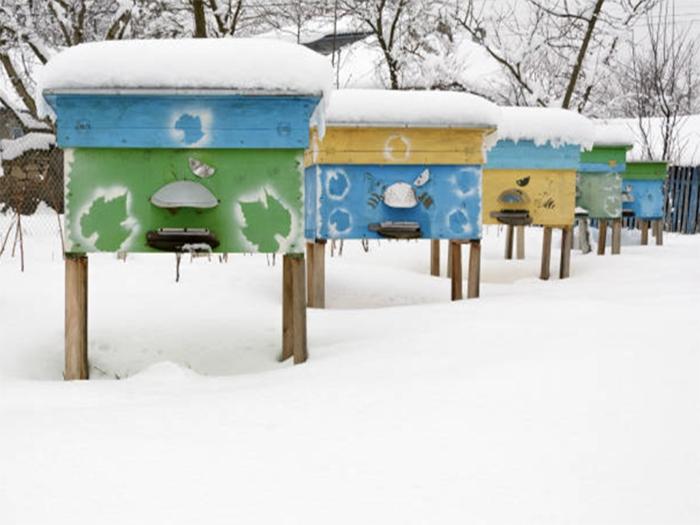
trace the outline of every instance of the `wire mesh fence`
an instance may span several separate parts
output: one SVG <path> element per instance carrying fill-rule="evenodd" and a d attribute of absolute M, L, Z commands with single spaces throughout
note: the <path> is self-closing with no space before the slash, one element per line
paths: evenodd
<path fill-rule="evenodd" d="M 20 268 L 24 269 L 28 244 L 32 246 L 32 250 L 41 249 L 56 250 L 57 244 L 61 251 L 63 223 L 63 152 L 54 145 L 53 135 L 45 133 L 31 133 L 17 139 L 0 140 L 0 259 L 17 257 Z M 41 239 L 41 243 L 30 242 Z"/>

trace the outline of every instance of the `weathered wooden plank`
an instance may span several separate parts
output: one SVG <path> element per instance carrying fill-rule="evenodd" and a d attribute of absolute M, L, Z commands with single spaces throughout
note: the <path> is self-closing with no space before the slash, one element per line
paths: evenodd
<path fill-rule="evenodd" d="M 531 170 L 565 170 L 574 171 L 579 167 L 580 147 L 573 145 L 562 145 L 556 148 L 550 145 L 536 145 L 534 141 L 526 140 L 515 142 L 508 140 L 499 140 L 495 146 L 488 152 L 485 170 L 514 170 L 518 171 Z"/>
<path fill-rule="evenodd" d="M 525 225 L 520 225 L 515 227 L 516 233 L 516 258 L 521 260 L 525 259 Z"/>
<path fill-rule="evenodd" d="M 629 148 L 624 146 L 595 146 L 591 151 L 581 151 L 579 171 L 583 173 L 624 173 L 626 169 L 626 153 Z"/>
<path fill-rule="evenodd" d="M 325 308 L 325 254 L 326 240 L 318 240 L 314 242 L 307 242 L 306 246 L 307 260 L 307 303 L 309 307 L 316 308 Z"/>
<path fill-rule="evenodd" d="M 579 241 L 579 248 L 582 253 L 586 254 L 592 251 L 589 234 L 589 227 L 588 229 L 589 222 L 587 217 L 578 217 L 579 233 L 578 239 Z"/>
<path fill-rule="evenodd" d="M 616 255 L 621 253 L 621 240 L 622 222 L 621 218 L 617 218 L 612 220 L 612 225 L 611 254 Z"/>
<path fill-rule="evenodd" d="M 598 236 L 597 255 L 604 255 L 606 247 L 607 225 L 608 220 L 603 219 L 599 219 L 598 230 L 599 234 Z"/>
<path fill-rule="evenodd" d="M 514 226 L 510 225 L 506 225 L 506 229 L 505 252 L 505 260 L 511 260 L 513 257 L 514 232 Z"/>
<path fill-rule="evenodd" d="M 688 206 L 688 224 L 687 233 L 696 233 L 700 224 L 700 207 L 700 168 L 695 168 L 691 170 L 690 193 L 690 200 Z"/>
<path fill-rule="evenodd" d="M 463 299 L 463 288 L 462 265 L 462 246 L 461 242 L 449 241 L 450 251 L 450 260 L 452 261 L 451 276 L 451 299 L 454 301 Z"/>
<path fill-rule="evenodd" d="M 640 245 L 648 245 L 649 224 L 649 220 L 639 219 L 638 221 L 641 234 L 641 240 Z"/>
<path fill-rule="evenodd" d="M 452 244 L 449 240 L 447 244 L 448 249 L 447 258 L 446 275 L 447 279 L 452 277 L 453 251 L 453 246 Z"/>
<path fill-rule="evenodd" d="M 303 255 L 293 254 L 289 255 L 285 254 L 283 258 L 283 334 L 282 359 L 293 358 L 295 365 L 306 361 L 308 356 L 307 343 L 305 281 L 305 264 Z"/>
<path fill-rule="evenodd" d="M 560 279 L 570 278 L 570 265 L 572 245 L 573 229 L 571 226 L 562 228 L 560 263 L 560 271 L 559 275 Z"/>
<path fill-rule="evenodd" d="M 309 120 L 320 97 L 303 96 L 187 95 L 156 95 L 115 94 L 107 95 L 83 94 L 54 94 L 46 97 L 57 112 L 57 141 L 60 147 L 105 148 L 293 148 L 305 149 L 309 143 Z"/>
<path fill-rule="evenodd" d="M 440 239 L 435 239 L 430 241 L 430 274 L 433 276 L 440 276 Z"/>
<path fill-rule="evenodd" d="M 551 251 L 552 241 L 552 227 L 545 226 L 543 229 L 542 253 L 541 262 L 540 280 L 548 280 L 550 277 Z"/>
<path fill-rule="evenodd" d="M 305 165 L 318 164 L 422 164 L 445 165 L 463 164 L 480 165 L 484 162 L 483 145 L 485 130 L 479 129 L 444 128 L 401 128 L 379 127 L 328 127 L 324 136 L 321 140 L 316 130 L 311 131 L 311 145 L 305 156 Z"/>
<path fill-rule="evenodd" d="M 480 294 L 480 276 L 481 254 L 481 244 L 480 240 L 472 240 L 470 243 L 470 249 L 468 270 L 467 283 L 467 299 L 479 298 Z"/>
<path fill-rule="evenodd" d="M 88 356 L 88 341 L 87 337 L 88 325 L 88 260 L 86 256 L 81 254 L 67 254 L 65 258 L 65 359 L 64 380 L 89 379 Z"/>
<path fill-rule="evenodd" d="M 659 246 L 663 245 L 663 221 L 661 220 L 656 220 L 654 221 L 656 245 Z"/>

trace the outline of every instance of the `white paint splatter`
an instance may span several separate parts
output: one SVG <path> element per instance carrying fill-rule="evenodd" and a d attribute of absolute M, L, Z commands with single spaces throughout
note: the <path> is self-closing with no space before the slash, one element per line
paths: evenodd
<path fill-rule="evenodd" d="M 411 141 L 406 136 L 397 134 L 392 134 L 387 139 L 384 146 L 384 156 L 387 161 L 404 161 L 409 159 L 411 152 Z M 396 145 L 391 145 L 396 143 L 396 141 L 399 141 L 403 147 L 403 152 L 401 156 L 395 155 Z"/>

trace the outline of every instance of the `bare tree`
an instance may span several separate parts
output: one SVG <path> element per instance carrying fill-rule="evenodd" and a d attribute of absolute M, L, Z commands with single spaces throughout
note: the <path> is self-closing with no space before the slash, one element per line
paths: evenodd
<path fill-rule="evenodd" d="M 498 4 L 484 0 L 467 0 L 457 14 L 457 22 L 476 40 L 483 44 L 489 55 L 501 65 L 509 78 L 509 87 L 503 102 L 519 105 L 558 105 L 583 111 L 591 101 L 618 51 L 621 32 L 657 4 L 658 0 L 528 0 L 524 2 L 511 1 Z"/>
<path fill-rule="evenodd" d="M 641 42 L 632 41 L 630 66 L 621 77 L 622 90 L 629 94 L 623 105 L 623 115 L 637 118 L 638 134 L 642 141 L 645 155 L 650 159 L 677 160 L 683 149 L 690 146 L 682 143 L 680 132 L 688 115 L 696 108 L 700 86 L 700 65 L 697 58 L 698 44 L 689 31 L 678 28 L 674 22 L 675 14 L 672 6 L 666 4 L 657 16 L 647 16 L 644 36 Z"/>

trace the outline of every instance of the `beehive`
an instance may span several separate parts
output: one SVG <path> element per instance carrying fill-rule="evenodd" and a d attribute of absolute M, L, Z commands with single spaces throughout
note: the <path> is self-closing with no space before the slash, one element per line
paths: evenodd
<path fill-rule="evenodd" d="M 649 162 L 636 161 L 626 163 L 626 170 L 623 176 L 623 209 L 632 213 L 636 218 L 648 220 L 661 219 L 664 214 L 664 182 L 667 176 L 667 162 Z"/>
<path fill-rule="evenodd" d="M 575 211 L 576 177 L 582 148 L 590 147 L 593 139 L 593 126 L 589 120 L 576 113 L 560 109 L 538 108 L 503 108 L 503 115 L 499 128 L 499 141 L 488 153 L 488 161 L 484 169 L 483 196 L 484 224 L 531 224 L 556 227 L 568 226 L 573 223 Z"/>
<path fill-rule="evenodd" d="M 340 90 L 334 93 L 328 109 L 325 133 L 313 129 L 310 148 L 306 156 L 306 238 L 311 239 L 373 239 L 378 238 L 479 239 L 481 235 L 481 181 L 485 138 L 496 129 L 497 109 L 478 97 L 457 93 Z"/>
<path fill-rule="evenodd" d="M 44 73 L 43 95 L 57 116 L 57 144 L 65 150 L 66 292 L 66 379 L 87 378 L 87 254 L 95 252 L 258 252 L 283 254 L 283 357 L 294 357 L 295 362 L 306 360 L 306 332 L 304 288 L 303 187 L 303 154 L 309 140 L 309 121 L 329 85 L 330 69 L 324 58 L 300 46 L 267 40 L 225 39 L 219 40 L 127 41 L 92 43 L 69 49 L 51 60 Z"/>
<path fill-rule="evenodd" d="M 633 138 L 629 130 L 623 125 L 598 122 L 596 126 L 596 137 L 594 145 L 591 151 L 582 152 L 581 162 L 577 179 L 577 206 L 587 210 L 589 217 L 596 219 L 616 219 L 621 217 L 622 211 L 622 177 L 626 168 L 626 154 L 633 144 Z"/>

